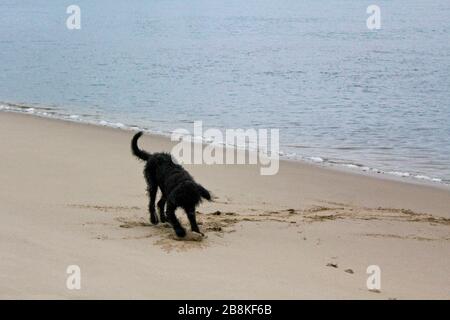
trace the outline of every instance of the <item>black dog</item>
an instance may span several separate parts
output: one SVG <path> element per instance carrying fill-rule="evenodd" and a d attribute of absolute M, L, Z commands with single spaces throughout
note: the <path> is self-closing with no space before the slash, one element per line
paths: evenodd
<path fill-rule="evenodd" d="M 158 224 L 158 219 L 155 210 L 155 203 L 158 186 L 163 193 L 157 205 L 159 210 L 161 222 L 165 222 L 166 218 L 173 227 L 177 236 L 182 237 L 186 235 L 186 230 L 182 227 L 175 214 L 175 210 L 179 207 L 185 210 L 191 226 L 191 230 L 195 232 L 201 233 L 196 222 L 195 210 L 197 205 L 201 202 L 203 198 L 209 201 L 211 200 L 211 195 L 206 189 L 199 184 L 195 182 L 191 175 L 181 166 L 173 162 L 170 154 L 166 153 L 149 153 L 140 149 L 137 144 L 138 140 L 142 135 L 142 132 L 138 132 L 133 138 L 131 143 L 132 153 L 140 159 L 146 161 L 144 174 L 148 187 L 148 192 L 150 199 L 149 205 L 150 219 L 152 224 Z M 166 213 L 163 211 L 167 202 Z"/>

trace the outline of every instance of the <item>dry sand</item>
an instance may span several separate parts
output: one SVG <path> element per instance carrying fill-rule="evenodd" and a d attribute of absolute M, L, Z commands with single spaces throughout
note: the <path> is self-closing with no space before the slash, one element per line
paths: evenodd
<path fill-rule="evenodd" d="M 171 229 L 163 225 L 153 226 L 148 224 L 147 200 L 142 172 L 143 164 L 131 156 L 129 146 L 132 132 L 2 112 L 0 116 L 1 181 L 0 188 L 0 298 L 59 298 L 240 299 L 358 298 L 379 299 L 431 298 L 450 299 L 450 188 L 375 177 L 302 163 L 283 161 L 276 176 L 260 176 L 258 166 L 242 165 L 188 167 L 196 179 L 214 193 L 216 201 L 199 206 L 198 218 L 207 237 L 202 241 L 178 241 L 173 238 Z M 381 269 L 381 292 L 370 292 L 366 286 L 366 267 L 377 264 Z M 66 289 L 66 267 L 77 264 L 81 269 L 81 290 Z M 144 148 L 155 151 L 170 150 L 171 142 L 161 137 L 145 136 L 140 143 Z"/>

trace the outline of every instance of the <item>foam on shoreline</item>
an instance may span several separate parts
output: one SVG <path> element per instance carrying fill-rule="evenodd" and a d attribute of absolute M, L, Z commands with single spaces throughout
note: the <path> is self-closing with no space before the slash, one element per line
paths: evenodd
<path fill-rule="evenodd" d="M 0 112 L 11 112 L 28 114 L 40 117 L 48 118 L 66 121 L 82 123 L 119 129 L 130 131 L 142 131 L 146 133 L 170 138 L 171 133 L 160 131 L 114 121 L 110 121 L 102 119 L 94 119 L 89 115 L 82 115 L 67 113 L 58 109 L 54 108 L 2 102 L 0 102 Z M 415 181 L 424 181 L 446 185 L 450 185 L 450 181 L 436 177 L 430 177 L 426 175 L 418 173 L 411 173 L 406 171 L 384 170 L 374 168 L 359 164 L 333 161 L 319 156 L 304 156 L 293 153 L 287 153 L 280 150 L 279 155 L 281 159 L 306 162 L 322 166 L 327 166 L 345 168 L 353 170 L 357 172 L 380 174 L 398 177 L 408 179 Z M 194 142 L 203 143 L 207 144 L 211 142 L 202 137 L 192 137 Z M 235 148 L 241 150 L 245 150 L 247 146 L 242 146 L 222 144 L 226 147 Z M 257 152 L 259 150 L 248 150 Z"/>

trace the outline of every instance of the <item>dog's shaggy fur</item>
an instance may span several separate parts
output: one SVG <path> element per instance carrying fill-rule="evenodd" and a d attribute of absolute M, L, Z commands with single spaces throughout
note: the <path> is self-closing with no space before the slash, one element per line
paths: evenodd
<path fill-rule="evenodd" d="M 148 188 L 148 193 L 150 198 L 149 205 L 150 219 L 152 224 L 158 224 L 158 219 L 155 209 L 155 204 L 158 187 L 162 194 L 160 199 L 157 204 L 161 222 L 165 222 L 167 217 L 168 222 L 172 225 L 177 236 L 184 237 L 187 233 L 178 220 L 175 214 L 175 210 L 179 207 L 185 210 L 193 232 L 201 233 L 196 221 L 196 206 L 204 199 L 211 201 L 211 194 L 203 187 L 199 184 L 195 182 L 191 175 L 181 166 L 173 162 L 170 154 L 166 153 L 149 153 L 138 148 L 138 139 L 142 136 L 142 132 L 138 132 L 133 138 L 131 144 L 132 153 L 140 159 L 146 161 L 144 173 Z"/>

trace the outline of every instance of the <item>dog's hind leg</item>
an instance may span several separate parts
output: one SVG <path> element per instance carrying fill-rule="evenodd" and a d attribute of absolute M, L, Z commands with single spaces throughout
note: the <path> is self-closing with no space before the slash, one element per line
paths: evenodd
<path fill-rule="evenodd" d="M 160 200 L 158 201 L 157 206 L 159 211 L 160 221 L 163 223 L 167 222 L 166 221 L 166 217 L 164 209 L 165 209 L 166 199 L 164 195 L 162 195 Z"/>
<path fill-rule="evenodd" d="M 194 232 L 195 232 L 199 233 L 203 235 L 200 231 L 196 221 L 196 216 L 195 209 L 196 208 L 192 209 L 185 210 L 187 214 L 191 226 L 191 230 Z"/>
<path fill-rule="evenodd" d="M 176 205 L 175 205 L 169 201 L 167 204 L 167 208 L 166 215 L 169 222 L 172 226 L 173 227 L 175 232 L 178 237 L 183 237 L 187 234 L 185 230 L 180 223 L 175 215 Z"/>
<path fill-rule="evenodd" d="M 155 205 L 157 190 L 157 185 L 150 182 L 149 181 L 149 186 L 148 191 L 150 199 L 149 202 L 149 207 L 150 219 L 151 223 L 155 225 L 158 224 L 158 219 L 156 213 Z"/>

